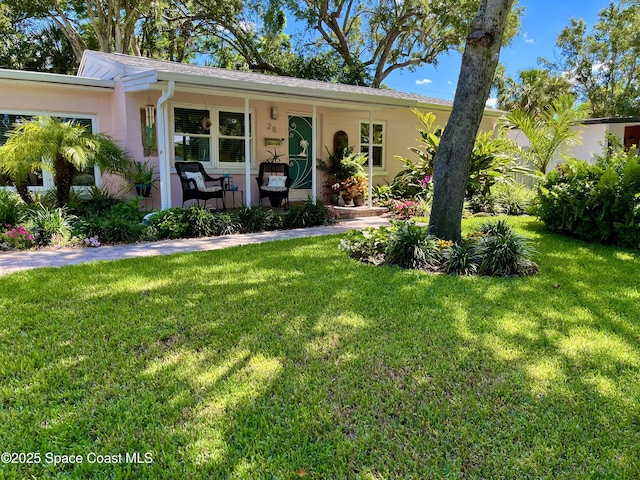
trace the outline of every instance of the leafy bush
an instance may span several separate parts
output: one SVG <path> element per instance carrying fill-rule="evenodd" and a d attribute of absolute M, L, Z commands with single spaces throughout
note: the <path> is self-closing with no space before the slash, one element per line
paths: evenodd
<path fill-rule="evenodd" d="M 242 231 L 250 233 L 268 230 L 274 230 L 282 228 L 282 219 L 279 214 L 271 210 L 267 210 L 258 205 L 250 207 L 244 206 L 238 210 L 237 217 Z"/>
<path fill-rule="evenodd" d="M 95 186 L 91 188 L 88 199 L 70 209 L 71 212 L 80 217 L 89 217 L 97 215 L 102 215 L 111 211 L 112 207 L 120 203 L 121 201 L 118 197 L 106 190 Z"/>
<path fill-rule="evenodd" d="M 614 151 L 599 159 L 595 166 L 582 161 L 572 160 L 559 166 L 542 178 L 539 184 L 540 207 L 538 215 L 550 230 L 576 236 L 585 240 L 616 244 L 634 248 L 640 248 L 640 158 L 632 154 Z"/>
<path fill-rule="evenodd" d="M 189 225 L 186 233 L 187 237 L 206 237 L 214 235 L 214 220 L 212 212 L 208 209 L 204 207 L 192 207 L 185 211 L 185 219 Z"/>
<path fill-rule="evenodd" d="M 187 211 L 180 208 L 171 208 L 159 212 L 149 218 L 149 224 L 148 233 L 149 237 L 158 240 L 184 238 L 189 228 L 189 224 L 186 215 Z"/>
<path fill-rule="evenodd" d="M 532 214 L 534 208 L 536 197 L 536 191 L 524 185 L 517 183 L 510 183 L 504 182 L 493 186 L 487 198 L 487 200 L 491 213 L 509 215 L 519 215 Z"/>
<path fill-rule="evenodd" d="M 65 208 L 61 207 L 48 207 L 41 204 L 33 204 L 29 209 L 29 220 L 32 226 L 31 230 L 36 243 L 40 245 L 62 244 L 69 240 L 71 236 L 71 224 L 76 218 L 75 216 L 68 214 Z"/>
<path fill-rule="evenodd" d="M 283 219 L 283 227 L 289 229 L 325 225 L 332 223 L 335 219 L 335 215 L 330 207 L 327 207 L 323 202 L 318 201 L 314 204 L 310 198 L 302 205 L 294 205 L 288 210 Z"/>
<path fill-rule="evenodd" d="M 24 218 L 24 213 L 21 207 L 22 203 L 19 196 L 10 191 L 0 190 L 0 231 L 4 230 L 7 225 L 18 225 Z"/>
<path fill-rule="evenodd" d="M 94 215 L 83 218 L 78 221 L 75 226 L 75 233 L 80 236 L 89 238 L 98 237 L 101 243 L 132 243 L 143 238 L 146 228 L 141 222 L 143 214 L 139 209 L 140 197 L 134 197 L 125 202 L 119 201 L 111 206 L 108 211 L 98 215 Z M 107 205 L 106 201 L 103 206 Z"/>
<path fill-rule="evenodd" d="M 240 226 L 235 218 L 231 215 L 226 213 L 218 212 L 214 212 L 212 215 L 212 235 L 216 236 L 227 235 L 236 233 L 240 231 Z"/>
<path fill-rule="evenodd" d="M 406 222 L 397 222 L 395 230 L 391 232 L 387 251 L 387 263 L 394 264 L 405 268 L 422 269 L 437 269 L 441 261 L 441 255 L 436 243 L 436 237 L 429 235 L 427 231 L 427 227 L 419 226 L 412 222 L 408 221 Z"/>
<path fill-rule="evenodd" d="M 378 228 L 370 227 L 363 229 L 362 231 L 354 230 L 347 232 L 345 237 L 340 242 L 339 249 L 348 253 L 351 257 L 363 262 L 378 265 L 385 261 L 391 232 L 397 227 L 383 227 Z"/>

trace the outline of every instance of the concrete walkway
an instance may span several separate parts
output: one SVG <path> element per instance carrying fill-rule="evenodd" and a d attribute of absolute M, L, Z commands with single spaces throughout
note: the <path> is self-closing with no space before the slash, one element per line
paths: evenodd
<path fill-rule="evenodd" d="M 388 220 L 380 217 L 365 217 L 367 218 L 345 219 L 332 226 L 317 227 L 246 234 L 238 234 L 215 237 L 184 239 L 110 246 L 101 246 L 97 248 L 82 248 L 0 252 L 0 276 L 18 271 L 46 267 L 57 267 L 101 260 L 112 260 L 179 253 L 220 249 L 235 246 L 253 244 L 277 240 L 319 236 L 340 233 L 353 229 L 360 229 L 371 226 L 376 227 L 389 224 Z"/>

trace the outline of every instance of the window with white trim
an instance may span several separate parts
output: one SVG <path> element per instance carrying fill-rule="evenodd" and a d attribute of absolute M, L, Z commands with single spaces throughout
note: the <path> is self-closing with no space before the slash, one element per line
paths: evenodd
<path fill-rule="evenodd" d="M 243 109 L 222 108 L 206 109 L 195 109 L 183 107 L 174 107 L 174 161 L 198 161 L 209 164 L 214 167 L 225 168 L 240 167 L 245 161 L 246 156 L 245 147 L 245 118 Z M 250 147 L 253 152 L 253 113 L 249 114 L 249 129 Z"/>
<path fill-rule="evenodd" d="M 4 144 L 7 140 L 7 134 L 18 124 L 32 120 L 37 115 L 33 114 L 13 113 L 4 113 L 0 112 L 0 146 Z M 99 184 L 99 169 L 91 163 L 81 171 L 73 167 L 72 187 L 92 187 Z M 50 172 L 38 170 L 30 174 L 27 183 L 30 189 L 44 191 L 54 188 L 55 184 L 54 178 Z M 54 118 L 59 118 L 64 121 L 70 121 L 76 124 L 84 126 L 88 133 L 93 133 L 93 120 L 89 117 L 69 117 L 62 115 L 53 115 Z M 11 187 L 14 185 L 8 177 L 0 174 L 0 187 Z M 82 188 L 73 188 L 78 189 L 82 190 Z"/>
<path fill-rule="evenodd" d="M 383 168 L 384 150 L 384 123 L 380 122 L 372 122 L 373 130 L 373 144 L 372 142 L 373 149 L 372 153 L 373 161 L 373 167 Z M 369 153 L 369 121 L 360 121 L 360 152 L 367 154 Z M 368 161 L 364 164 L 368 166 Z"/>

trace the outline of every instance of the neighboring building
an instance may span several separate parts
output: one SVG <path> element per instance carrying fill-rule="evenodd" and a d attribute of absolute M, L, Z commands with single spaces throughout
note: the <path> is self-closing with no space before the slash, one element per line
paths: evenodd
<path fill-rule="evenodd" d="M 595 157 L 601 155 L 607 144 L 607 133 L 613 134 L 620 138 L 627 149 L 635 145 L 637 149 L 640 145 L 640 118 L 597 118 L 584 120 L 581 125 L 574 127 L 582 135 L 582 142 L 555 156 L 549 164 L 547 171 L 551 170 L 564 161 L 563 155 L 592 163 L 595 163 Z M 519 128 L 509 132 L 509 137 L 514 139 L 520 146 L 528 147 L 529 141 Z"/>
<path fill-rule="evenodd" d="M 446 125 L 451 109 L 450 101 L 400 92 L 168 62 L 133 56 L 85 51 L 77 76 L 0 70 L 0 134 L 21 116 L 43 114 L 79 119 L 91 125 L 92 130 L 111 134 L 136 158 L 157 165 L 160 179 L 159 191 L 155 192 L 155 206 L 165 208 L 182 204 L 180 185 L 172 162 L 181 159 L 202 162 L 209 173 L 216 175 L 231 174 L 249 205 L 258 199 L 256 177 L 259 165 L 275 151 L 286 154 L 294 180 L 292 198 L 303 199 L 313 195 L 322 196 L 316 165 L 316 158 L 327 158 L 326 148 L 332 151 L 336 132 L 344 132 L 348 137 L 348 144 L 358 151 L 368 152 L 373 160 L 370 169 L 374 185 L 390 181 L 403 166 L 394 155 L 410 156 L 409 147 L 417 145 L 419 121 L 410 109 L 435 113 L 437 125 Z M 492 130 L 502 112 L 486 109 L 481 130 Z M 95 177 L 96 184 L 118 189 L 117 179 L 100 179 L 97 172 L 87 172 Z M 44 178 L 35 188 L 45 189 L 52 182 Z"/>

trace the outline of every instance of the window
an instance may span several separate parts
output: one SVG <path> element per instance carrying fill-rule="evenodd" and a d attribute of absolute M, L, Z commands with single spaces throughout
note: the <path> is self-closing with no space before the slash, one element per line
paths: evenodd
<path fill-rule="evenodd" d="M 244 112 L 236 112 L 218 111 L 218 151 L 220 163 L 243 163 L 245 160 L 245 137 Z M 249 131 L 249 136 L 251 139 L 251 122 L 250 120 Z"/>
<path fill-rule="evenodd" d="M 24 114 L 0 113 L 0 145 L 3 145 L 7 139 L 7 133 L 13 129 L 15 125 L 30 120 L 36 115 Z M 80 187 L 85 186 L 89 187 L 97 184 L 98 175 L 97 170 L 93 165 L 88 165 L 84 170 L 78 170 L 73 166 L 73 174 L 72 185 Z M 55 184 L 53 177 L 49 172 L 39 170 L 30 174 L 28 180 L 29 187 L 41 187 L 35 189 L 44 190 L 54 188 Z M 86 132 L 93 133 L 93 121 L 89 118 L 80 118 L 61 116 L 56 116 L 64 121 L 69 121 L 86 127 Z M 13 185 L 10 179 L 4 175 L 0 175 L 0 187 L 9 186 Z"/>
<path fill-rule="evenodd" d="M 211 124 L 210 115 L 208 110 L 199 110 L 183 108 L 174 108 L 174 155 L 175 161 L 190 161 L 211 162 L 210 153 Z"/>
<path fill-rule="evenodd" d="M 174 161 L 198 161 L 210 164 L 215 167 L 230 167 L 239 166 L 245 162 L 246 155 L 245 148 L 245 123 L 243 110 L 219 109 L 195 109 L 174 107 Z M 253 115 L 250 114 L 249 134 L 251 145 L 253 145 L 252 130 L 252 121 Z"/>
<path fill-rule="evenodd" d="M 384 123 L 372 123 L 373 129 L 373 144 L 372 142 L 373 149 L 372 153 L 373 161 L 373 166 L 381 168 L 383 167 L 384 152 Z M 363 153 L 368 154 L 369 150 L 369 121 L 360 121 L 360 152 Z M 364 164 L 368 166 L 368 162 Z"/>

